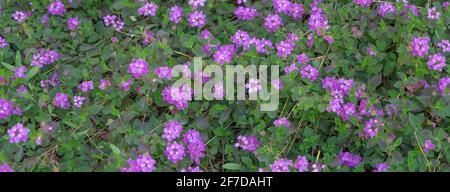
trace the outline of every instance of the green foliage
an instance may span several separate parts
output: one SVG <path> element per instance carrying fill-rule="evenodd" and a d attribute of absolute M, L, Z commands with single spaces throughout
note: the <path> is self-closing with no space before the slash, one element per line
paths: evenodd
<path fill-rule="evenodd" d="M 0 16 L 0 33 L 11 45 L 0 50 L 0 76 L 8 79 L 0 83 L 0 98 L 11 100 L 23 110 L 23 116 L 12 116 L 6 120 L 0 120 L 0 164 L 7 163 L 17 171 L 116 171 L 126 166 L 128 158 L 135 159 L 138 154 L 149 153 L 157 162 L 157 171 L 178 171 L 193 164 L 188 157 L 176 164 L 171 163 L 163 153 L 167 142 L 162 137 L 165 122 L 172 119 L 182 122 L 185 130 L 192 129 L 200 131 L 206 144 L 206 156 L 201 160 L 200 167 L 208 171 L 256 171 L 260 168 L 267 168 L 277 159 L 286 158 L 295 160 L 298 155 L 304 155 L 312 163 L 326 164 L 325 171 L 372 171 L 377 163 L 388 162 L 392 171 L 450 171 L 450 117 L 450 98 L 439 94 L 435 88 L 440 78 L 449 76 L 448 66 L 441 73 L 427 69 L 427 58 L 412 57 L 410 44 L 412 36 L 430 36 L 432 44 L 430 53 L 438 52 L 436 45 L 441 39 L 449 39 L 448 27 L 450 22 L 449 11 L 437 2 L 432 4 L 442 10 L 441 20 L 433 21 L 426 18 L 427 0 L 417 1 L 421 16 L 397 14 L 382 18 L 376 14 L 378 2 L 363 9 L 350 1 L 327 1 L 321 6 L 325 9 L 330 26 L 328 33 L 336 40 L 332 45 L 317 36 L 313 48 L 306 46 L 306 36 L 312 32 L 308 29 L 309 1 L 301 1 L 305 6 L 304 18 L 296 20 L 283 15 L 284 26 L 277 33 L 268 33 L 263 27 L 263 17 L 258 17 L 251 21 L 237 21 L 233 13 L 236 6 L 234 1 L 208 1 L 203 9 L 209 21 L 205 27 L 216 37 L 211 40 L 200 39 L 201 29 L 189 27 L 185 16 L 179 24 L 170 23 L 168 16 L 170 6 L 181 3 L 174 0 L 152 1 L 158 4 L 157 17 L 140 17 L 136 10 L 140 5 L 131 0 L 74 0 L 70 5 L 64 1 L 68 10 L 63 16 L 50 16 L 46 24 L 41 23 L 42 16 L 46 14 L 50 0 L 33 0 L 31 5 L 26 1 L 0 1 L 3 12 Z M 145 58 L 151 70 L 166 65 L 170 67 L 190 61 L 195 56 L 201 56 L 206 63 L 213 63 L 213 56 L 204 52 L 202 46 L 206 44 L 231 44 L 230 37 L 238 30 L 248 31 L 253 36 L 268 39 L 275 43 L 282 42 L 291 31 L 301 38 L 293 54 L 285 59 L 278 58 L 274 49 L 269 55 L 259 55 L 254 48 L 234 59 L 231 64 L 267 64 L 278 65 L 282 68 L 296 62 L 296 54 L 305 53 L 311 58 L 310 64 L 319 69 L 320 78 L 313 82 L 303 79 L 298 73 L 282 74 L 283 88 L 280 92 L 280 106 L 276 112 L 262 112 L 256 107 L 259 101 L 192 101 L 186 109 L 180 111 L 163 101 L 160 91 L 169 84 L 151 73 L 133 84 L 131 91 L 122 91 L 118 85 L 131 77 L 126 70 L 132 58 Z M 385 126 L 379 130 L 376 137 L 365 139 L 358 135 L 364 127 L 364 122 L 355 116 L 346 121 L 327 111 L 331 97 L 329 91 L 322 88 L 321 79 L 327 77 L 354 79 L 354 84 L 367 86 L 365 96 L 371 105 L 386 112 L 386 106 L 394 104 L 396 112 L 383 118 Z M 51 105 L 56 92 L 65 92 L 72 97 L 80 92 L 77 86 L 84 80 L 94 81 L 96 89 L 83 95 L 88 98 L 82 108 L 59 109 Z M 42 68 L 30 66 L 32 57 L 40 47 L 57 50 L 62 56 L 56 63 Z M 29 139 L 26 143 L 9 144 L 7 130 L 21 121 L 30 130 Z M 237 135 L 255 135 L 262 144 L 254 154 L 234 147 Z M 348 151 L 360 155 L 363 159 L 359 166 L 353 169 L 336 164 L 337 155 L 342 151 Z M 114 13 L 125 20 L 125 28 L 119 32 L 104 26 L 101 16 Z M 49 79 L 55 71 L 59 74 L 60 84 L 54 88 L 42 89 L 39 81 Z M 248 2 L 264 16 L 273 13 L 272 3 Z M 22 23 L 12 20 L 11 14 L 19 10 L 33 10 L 33 14 Z M 68 17 L 80 17 L 80 25 L 77 31 L 68 31 L 67 22 Z M 146 46 L 141 44 L 143 31 L 153 31 L 156 40 Z M 13 79 L 15 67 L 27 66 L 26 78 Z M 274 126 L 273 121 L 284 116 L 291 122 L 291 128 Z M 113 86 L 104 91 L 97 88 L 100 79 L 110 79 Z M 423 149 L 426 140 L 431 140 L 437 147 L 426 154 Z M 358 105 L 358 100 L 354 95 L 358 87 L 354 85 L 347 100 Z M 49 124 L 54 125 L 55 131 L 48 133 L 43 128 Z M 23 84 L 28 90 L 18 95 L 15 91 Z M 420 80 L 428 81 L 429 88 L 418 86 Z M 368 46 L 377 53 L 374 57 L 367 54 Z M 186 3 L 182 3 L 186 14 L 192 10 Z M 37 146 L 34 140 L 42 136 L 43 144 Z M 110 42 L 112 37 L 119 39 L 117 43 Z"/>

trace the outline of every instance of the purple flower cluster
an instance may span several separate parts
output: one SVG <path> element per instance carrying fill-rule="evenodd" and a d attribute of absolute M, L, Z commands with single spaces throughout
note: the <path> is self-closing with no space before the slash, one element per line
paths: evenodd
<path fill-rule="evenodd" d="M 206 16 L 202 11 L 195 11 L 188 14 L 188 20 L 189 26 L 193 27 L 197 27 L 200 28 L 204 26 L 205 25 L 207 21 Z"/>
<path fill-rule="evenodd" d="M 110 38 L 110 39 L 112 43 L 116 43 L 120 40 L 116 37 L 114 36 Z"/>
<path fill-rule="evenodd" d="M 431 70 L 435 70 L 441 72 L 442 70 L 446 65 L 446 61 L 445 57 L 440 54 L 441 53 L 437 53 L 429 56 L 428 67 Z"/>
<path fill-rule="evenodd" d="M 352 79 L 348 79 L 348 80 L 342 78 L 340 79 L 336 79 L 332 77 L 326 77 L 326 78 L 322 80 L 322 87 L 331 91 L 331 95 L 336 99 L 343 99 L 344 96 L 348 94 L 353 84 L 353 80 Z"/>
<path fill-rule="evenodd" d="M 254 45 L 258 53 L 263 54 L 269 54 L 268 48 L 269 49 L 273 49 L 273 45 L 271 41 L 267 39 L 263 38 L 259 39 L 255 38 L 252 38 L 251 43 L 250 45 Z"/>
<path fill-rule="evenodd" d="M 289 172 L 289 167 L 293 166 L 293 162 L 291 160 L 282 158 L 284 159 L 275 160 L 270 166 L 272 172 Z"/>
<path fill-rule="evenodd" d="M 277 50 L 277 56 L 278 56 L 282 58 L 286 58 L 287 57 L 292 53 L 296 46 L 295 42 L 300 40 L 298 36 L 293 33 L 289 33 L 287 39 L 283 41 L 282 41 L 275 45 Z"/>
<path fill-rule="evenodd" d="M 447 53 L 450 52 L 450 44 L 449 40 L 445 39 L 443 40 L 441 40 L 438 44 L 437 46 L 441 49 L 443 53 Z M 0 43 L 1 41 L 1 36 L 0 38 Z M 0 49 L 1 47 L 1 42 L 0 44 Z"/>
<path fill-rule="evenodd" d="M 243 50 L 246 51 L 250 50 L 251 46 L 253 45 L 258 53 L 268 53 L 270 52 L 266 49 L 268 48 L 272 49 L 273 45 L 271 41 L 269 40 L 263 39 L 265 38 L 260 39 L 253 37 L 250 36 L 248 32 L 244 31 L 238 30 L 234 35 L 230 37 L 236 48 L 243 46 Z M 236 51 L 230 47 L 226 49 L 229 49 L 234 52 Z"/>
<path fill-rule="evenodd" d="M 348 103 L 343 104 L 341 110 L 339 114 L 343 120 L 348 120 L 350 116 L 356 115 L 356 111 L 355 106 L 353 103 L 350 102 Z"/>
<path fill-rule="evenodd" d="M 448 1 L 447 1 L 443 3 L 442 6 L 447 9 L 449 8 L 450 4 L 450 2 Z"/>
<path fill-rule="evenodd" d="M 310 33 L 312 34 L 308 34 L 307 39 L 307 46 L 309 47 L 313 47 L 315 41 L 314 34 Z"/>
<path fill-rule="evenodd" d="M 322 80 L 322 87 L 331 91 L 331 95 L 333 98 L 330 102 L 327 111 L 337 113 L 344 120 L 348 120 L 348 118 L 356 113 L 355 105 L 352 103 L 344 103 L 344 96 L 348 94 L 353 84 L 353 80 L 351 79 L 347 80 L 343 79 L 339 79 L 337 80 L 334 78 L 330 77 L 326 77 L 326 78 Z"/>
<path fill-rule="evenodd" d="M 301 74 L 303 78 L 306 78 L 310 80 L 311 81 L 313 81 L 318 78 L 319 74 L 318 70 L 314 67 L 310 65 L 308 65 L 304 66 L 301 70 Z"/>
<path fill-rule="evenodd" d="M 223 82 L 218 82 L 220 83 L 215 84 L 213 88 L 214 90 L 214 98 L 220 100 L 222 100 L 224 96 L 224 91 Z"/>
<path fill-rule="evenodd" d="M 236 49 L 234 45 L 222 45 L 224 46 L 219 46 L 214 54 L 214 61 L 219 64 L 222 65 L 227 64 L 232 61 L 235 53 L 236 53 Z"/>
<path fill-rule="evenodd" d="M 272 0 L 275 12 L 278 13 L 282 12 L 284 13 L 288 12 L 287 11 L 290 7 L 291 2 L 288 0 Z"/>
<path fill-rule="evenodd" d="M 50 79 L 45 80 L 41 80 L 40 82 L 40 86 L 44 89 L 48 89 L 50 85 L 51 86 L 54 87 L 58 85 L 60 83 L 58 73 L 54 73 L 51 77 Z"/>
<path fill-rule="evenodd" d="M 441 14 L 439 11 L 438 12 L 436 7 L 430 7 L 432 8 L 428 8 L 427 13 L 427 17 L 432 20 L 438 20 L 440 18 Z"/>
<path fill-rule="evenodd" d="M 47 10 L 48 14 L 53 15 L 55 15 L 62 16 L 66 11 L 64 4 L 59 0 L 56 0 L 48 6 Z"/>
<path fill-rule="evenodd" d="M 296 63 L 295 65 L 294 63 L 284 68 L 283 71 L 287 74 L 288 74 L 294 71 L 298 71 L 299 70 L 297 66 L 296 67 Z"/>
<path fill-rule="evenodd" d="M 192 92 L 192 88 L 188 85 L 184 84 L 178 87 L 174 86 L 170 86 L 163 89 L 162 96 L 164 101 L 168 103 L 176 106 L 178 110 L 182 110 L 188 106 L 188 101 L 191 100 Z"/>
<path fill-rule="evenodd" d="M 12 143 L 26 142 L 28 138 L 29 131 L 31 131 L 28 128 L 24 127 L 24 125 L 20 123 L 17 124 L 7 131 L 9 138 L 9 142 Z"/>
<path fill-rule="evenodd" d="M 24 20 L 29 16 L 31 15 L 31 12 L 16 11 L 11 15 L 12 17 L 12 18 L 18 22 L 22 22 Z"/>
<path fill-rule="evenodd" d="M 68 26 L 69 30 L 71 30 L 72 31 L 77 29 L 79 24 L 79 18 L 77 17 L 73 17 L 75 18 L 69 18 L 68 21 Z"/>
<path fill-rule="evenodd" d="M 208 74 L 200 71 L 196 71 L 195 73 L 194 71 L 194 77 L 193 79 L 197 82 L 204 83 L 208 82 L 211 78 L 212 77 Z"/>
<path fill-rule="evenodd" d="M 283 13 L 294 18 L 294 19 L 298 19 L 302 17 L 302 15 L 304 12 L 304 8 L 302 4 L 295 3 L 291 2 L 288 0 L 273 0 L 273 5 L 276 13 Z"/>
<path fill-rule="evenodd" d="M 104 79 L 100 79 L 99 87 L 97 87 L 101 90 L 104 90 L 111 85 L 110 81 Z"/>
<path fill-rule="evenodd" d="M 203 52 L 208 55 L 212 54 L 211 53 L 211 48 L 214 46 L 208 43 L 202 46 L 202 48 Z"/>
<path fill-rule="evenodd" d="M 404 6 L 404 10 L 402 11 L 402 15 L 407 15 L 410 10 L 412 14 L 416 16 L 420 15 L 419 14 L 419 10 L 418 7 L 413 4 L 409 4 L 406 0 L 404 3 L 405 3 Z M 408 17 L 409 18 L 410 18 L 409 14 Z"/>
<path fill-rule="evenodd" d="M 201 133 L 196 130 L 187 130 L 183 137 L 183 138 L 182 142 L 187 143 L 192 143 L 196 142 L 203 139 L 201 139 Z"/>
<path fill-rule="evenodd" d="M 431 150 L 434 150 L 435 149 L 435 145 L 433 144 L 431 140 L 426 140 L 424 144 L 424 145 L 423 149 L 425 153 L 427 153 Z"/>
<path fill-rule="evenodd" d="M 205 4 L 207 0 L 188 0 L 188 4 L 194 8 L 196 8 L 203 7 Z"/>
<path fill-rule="evenodd" d="M 334 38 L 330 35 L 325 35 L 324 38 L 327 43 L 330 44 L 334 43 Z"/>
<path fill-rule="evenodd" d="M 142 7 L 138 8 L 138 14 L 141 16 L 150 16 L 148 15 L 154 16 L 156 15 L 156 11 L 158 7 L 155 3 L 152 3 L 146 2 Z"/>
<path fill-rule="evenodd" d="M 0 98 L 0 119 L 6 120 L 5 119 L 12 115 L 13 108 L 13 104 L 12 102 L 2 98 Z"/>
<path fill-rule="evenodd" d="M 52 64 L 59 58 L 59 54 L 57 51 L 51 50 L 39 49 L 37 53 L 32 56 L 31 66 L 43 67 L 44 65 L 48 65 Z"/>
<path fill-rule="evenodd" d="M 197 166 L 195 167 L 190 167 L 192 166 L 188 167 L 187 169 L 184 168 L 179 171 L 182 172 L 203 172 L 203 170 L 201 170 L 201 168 Z"/>
<path fill-rule="evenodd" d="M 49 15 L 43 15 L 41 19 L 41 22 L 44 26 L 47 22 L 49 17 L 47 16 Z"/>
<path fill-rule="evenodd" d="M 391 3 L 387 2 L 384 2 L 380 4 L 378 10 L 378 14 L 383 17 L 384 17 L 388 14 L 394 14 L 396 10 L 395 6 Z"/>
<path fill-rule="evenodd" d="M 285 58 L 289 56 L 294 50 L 296 46 L 295 42 L 289 39 L 285 39 L 287 40 L 282 41 L 275 45 L 275 46 L 277 50 L 277 56 L 281 58 Z"/>
<path fill-rule="evenodd" d="M 185 154 L 185 147 L 181 144 L 177 142 L 172 142 L 174 143 L 169 143 L 166 147 L 164 153 L 166 156 L 172 163 L 176 163 L 180 161 L 184 158 Z"/>
<path fill-rule="evenodd" d="M 433 150 L 437 147 L 430 141 L 432 140 L 427 139 L 429 140 L 426 140 L 424 145 L 423 146 L 423 151 L 426 153 L 428 153 L 428 151 Z"/>
<path fill-rule="evenodd" d="M 274 124 L 277 128 L 278 127 L 284 126 L 288 128 L 291 128 L 291 123 L 285 118 L 281 118 L 276 120 L 275 119 Z"/>
<path fill-rule="evenodd" d="M 295 20 L 297 20 L 301 18 L 302 18 L 302 17 L 304 13 L 304 8 L 303 4 L 295 3 L 291 3 L 291 5 L 289 9 L 287 9 L 287 13 L 286 14 L 290 16 Z"/>
<path fill-rule="evenodd" d="M 239 5 L 244 4 L 248 1 L 246 0 L 236 0 L 236 3 Z"/>
<path fill-rule="evenodd" d="M 180 137 L 183 130 L 183 126 L 178 121 L 174 120 L 171 120 L 165 123 L 164 133 L 162 136 L 162 138 L 166 139 L 169 142 L 171 142 L 176 139 Z"/>
<path fill-rule="evenodd" d="M 89 92 L 89 91 L 94 89 L 94 86 L 93 81 L 85 81 L 81 83 L 80 83 L 78 87 L 81 91 L 87 93 L 85 92 Z"/>
<path fill-rule="evenodd" d="M 1 35 L 0 38 L 0 49 L 5 47 L 9 45 L 9 43 L 5 40 L 7 39 L 4 39 Z"/>
<path fill-rule="evenodd" d="M 249 42 L 251 38 L 248 32 L 239 30 L 232 36 L 231 35 L 231 39 L 235 46 L 238 47 L 243 46 L 249 44 Z"/>
<path fill-rule="evenodd" d="M 263 25 L 265 29 L 269 32 L 277 32 L 280 26 L 283 24 L 282 19 L 279 15 L 275 14 L 267 16 L 264 20 L 264 24 Z"/>
<path fill-rule="evenodd" d="M 240 148 L 247 151 L 254 152 L 258 149 L 261 144 L 259 140 L 254 136 L 253 135 L 245 136 L 239 135 L 237 138 L 237 140 L 234 146 L 237 148 Z"/>
<path fill-rule="evenodd" d="M 201 32 L 200 36 L 201 38 L 207 40 L 207 39 L 211 39 L 212 37 L 212 35 L 210 31 L 206 29 L 205 29 Z"/>
<path fill-rule="evenodd" d="M 362 7 L 367 7 L 371 5 L 372 1 L 373 0 L 353 0 L 354 3 Z"/>
<path fill-rule="evenodd" d="M 276 89 L 281 90 L 283 87 L 284 86 L 282 81 L 278 79 L 273 79 L 275 80 L 271 80 L 272 87 L 274 87 Z"/>
<path fill-rule="evenodd" d="M 129 65 L 128 70 L 127 72 L 131 74 L 137 79 L 138 79 L 143 76 L 147 75 L 149 71 L 148 64 L 144 59 L 135 59 L 135 57 Z"/>
<path fill-rule="evenodd" d="M 444 77 L 440 79 L 437 86 L 437 89 L 442 96 L 445 96 L 446 90 L 449 90 L 447 93 L 447 96 L 450 96 L 450 95 L 450 89 L 447 88 L 450 83 L 450 78 L 448 77 Z"/>
<path fill-rule="evenodd" d="M 82 108 L 81 107 L 83 103 L 86 98 L 87 97 L 81 96 L 74 96 L 73 99 L 74 106 L 78 108 Z"/>
<path fill-rule="evenodd" d="M 171 68 L 167 66 L 162 66 L 164 67 L 159 67 L 154 69 L 154 73 L 158 75 L 159 78 L 164 79 L 171 79 L 172 77 L 172 70 Z"/>
<path fill-rule="evenodd" d="M 296 169 L 300 172 L 304 172 L 308 170 L 309 163 L 306 157 L 307 156 L 300 156 L 302 155 L 298 156 L 296 160 L 293 165 L 295 169 Z"/>
<path fill-rule="evenodd" d="M 428 54 L 430 39 L 429 37 L 413 37 L 411 42 L 412 54 L 413 56 L 417 56 L 422 58 L 426 56 Z"/>
<path fill-rule="evenodd" d="M 371 47 L 368 47 L 367 50 L 367 52 L 370 56 L 375 57 L 377 55 L 376 52 L 375 53 Z"/>
<path fill-rule="evenodd" d="M 151 43 L 151 41 L 152 43 L 154 39 L 154 35 L 153 32 L 149 31 L 144 31 L 142 34 L 142 43 L 143 45 L 147 45 Z"/>
<path fill-rule="evenodd" d="M 19 96 L 19 98 L 23 98 L 23 96 L 21 94 L 25 92 L 27 92 L 27 88 L 23 85 L 20 86 L 20 87 L 16 89 L 16 92 Z"/>
<path fill-rule="evenodd" d="M 16 105 L 13 110 L 12 113 L 13 114 L 18 116 L 22 116 L 23 115 L 23 111 L 22 110 L 19 106 L 20 105 Z"/>
<path fill-rule="evenodd" d="M 313 172 L 319 172 L 323 171 L 324 168 L 325 170 L 325 165 L 324 165 L 320 163 L 315 163 L 311 165 L 312 171 Z"/>
<path fill-rule="evenodd" d="M 389 164 L 385 162 L 386 163 L 379 163 L 375 165 L 375 169 L 374 172 L 384 172 L 388 170 L 390 166 L 389 165 Z"/>
<path fill-rule="evenodd" d="M 179 23 L 181 20 L 184 14 L 183 8 L 178 6 L 173 6 L 170 8 L 169 19 L 170 21 L 175 23 Z"/>
<path fill-rule="evenodd" d="M 105 26 L 107 27 L 111 26 L 117 31 L 118 31 L 122 30 L 124 26 L 124 22 L 117 17 L 116 15 L 107 15 L 103 17 L 103 21 Z"/>
<path fill-rule="evenodd" d="M 358 166 L 362 159 L 361 156 L 354 154 L 353 154 L 349 152 L 340 152 L 338 155 L 338 161 L 339 165 L 344 166 L 346 166 L 350 168 L 354 168 Z"/>
<path fill-rule="evenodd" d="M 56 107 L 63 109 L 68 109 L 70 107 L 69 96 L 68 94 L 57 92 L 55 97 L 53 101 L 53 105 Z"/>
<path fill-rule="evenodd" d="M 3 165 L 0 165 L 0 172 L 14 172 L 14 171 L 8 164 L 4 163 Z"/>
<path fill-rule="evenodd" d="M 122 89 L 124 91 L 129 91 L 131 87 L 134 82 L 133 79 L 127 79 L 129 80 L 125 80 L 120 83 L 120 89 Z"/>
<path fill-rule="evenodd" d="M 27 70 L 25 66 L 23 66 L 15 68 L 14 73 L 15 73 L 13 79 L 22 78 L 26 78 L 26 72 Z"/>
<path fill-rule="evenodd" d="M 248 93 L 256 93 L 262 89 L 262 86 L 259 80 L 257 79 L 252 78 L 248 80 L 250 81 L 245 85 L 246 89 L 247 87 Z"/>
<path fill-rule="evenodd" d="M 328 23 L 327 16 L 324 10 L 320 8 L 315 5 L 315 7 L 312 3 L 311 8 L 311 13 L 310 17 L 308 21 L 309 28 L 314 31 L 320 36 L 327 30 L 329 29 L 329 25 Z"/>
<path fill-rule="evenodd" d="M 368 100 L 361 100 L 358 107 L 359 112 L 358 117 L 360 120 L 365 116 L 374 116 L 372 115 L 377 114 L 377 111 L 373 105 L 369 106 L 369 107 L 367 106 L 369 102 Z"/>
<path fill-rule="evenodd" d="M 156 166 L 156 162 L 152 157 L 151 155 L 147 154 L 139 154 L 135 160 L 130 159 L 127 161 L 129 166 L 128 168 L 121 168 L 121 172 L 152 172 L 155 170 Z"/>
<path fill-rule="evenodd" d="M 200 133 L 196 130 L 188 130 L 185 134 L 183 138 L 183 142 L 188 144 L 187 145 L 187 151 L 191 160 L 193 160 L 196 164 L 200 164 L 200 159 L 204 157 L 205 155 L 206 146 L 201 137 Z"/>
<path fill-rule="evenodd" d="M 383 127 L 384 125 L 384 124 L 381 120 L 377 119 L 370 119 L 365 122 L 365 126 L 362 133 L 361 134 L 362 137 L 368 138 L 372 138 L 376 136 L 378 132 L 379 128 Z"/>
<path fill-rule="evenodd" d="M 297 60 L 299 64 L 304 64 L 308 62 L 309 61 L 309 57 L 304 53 L 301 54 L 300 53 L 297 57 Z"/>
<path fill-rule="evenodd" d="M 260 15 L 259 14 L 255 8 L 251 7 L 248 7 L 240 6 L 235 9 L 234 13 L 237 18 L 241 20 L 251 20 L 256 17 Z"/>

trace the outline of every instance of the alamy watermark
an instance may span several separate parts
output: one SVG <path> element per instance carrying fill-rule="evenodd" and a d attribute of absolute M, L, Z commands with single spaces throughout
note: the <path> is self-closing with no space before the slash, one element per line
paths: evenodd
<path fill-rule="evenodd" d="M 224 65 L 210 64 L 204 66 L 201 57 L 195 57 L 190 68 L 193 69 L 193 74 L 200 74 L 211 78 L 205 82 L 196 80 L 191 77 L 191 73 L 186 74 L 186 65 L 177 65 L 172 68 L 172 74 L 174 78 L 181 77 L 171 85 L 174 87 L 179 87 L 187 85 L 193 85 L 191 89 L 193 93 L 182 99 L 189 100 L 205 100 L 209 101 L 214 100 L 241 100 L 260 101 L 259 106 L 261 111 L 273 111 L 277 109 L 279 105 L 279 90 L 270 85 L 268 81 L 270 75 L 270 80 L 275 80 L 279 81 L 279 65 Z"/>

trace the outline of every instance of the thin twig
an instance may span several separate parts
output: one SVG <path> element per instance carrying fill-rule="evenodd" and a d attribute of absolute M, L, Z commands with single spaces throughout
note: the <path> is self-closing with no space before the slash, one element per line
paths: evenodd
<path fill-rule="evenodd" d="M 422 154 L 427 162 L 427 166 L 429 171 L 431 172 L 431 165 L 423 149 L 422 148 L 420 143 L 416 132 L 414 132 L 414 133 L 416 140 L 418 146 Z"/>

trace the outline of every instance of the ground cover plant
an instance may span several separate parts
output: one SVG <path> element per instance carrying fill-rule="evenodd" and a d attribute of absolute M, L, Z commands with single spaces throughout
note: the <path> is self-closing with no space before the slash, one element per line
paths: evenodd
<path fill-rule="evenodd" d="M 450 171 L 450 104 L 450 80 L 447 59 L 450 51 L 449 32 L 449 2 L 426 0 L 409 1 L 345 0 L 148 0 L 0 0 L 0 172 L 122 171 L 127 172 L 180 171 L 186 172 L 215 171 L 331 172 L 340 171 L 365 172 L 398 171 Z M 173 74 L 175 65 L 184 67 L 183 75 L 190 75 L 194 82 L 206 84 L 213 78 L 209 74 L 192 72 L 193 61 L 199 58 L 205 65 L 232 66 L 238 65 L 279 66 L 279 79 L 270 79 L 268 87 L 279 92 L 278 107 L 270 112 L 256 108 L 264 100 L 192 100 L 193 86 L 188 83 L 178 87 L 171 85 L 180 78 Z M 244 89 L 249 93 L 261 92 L 263 86 L 261 80 L 248 78 Z M 223 84 L 214 84 L 214 97 L 223 98 L 225 89 Z"/>

